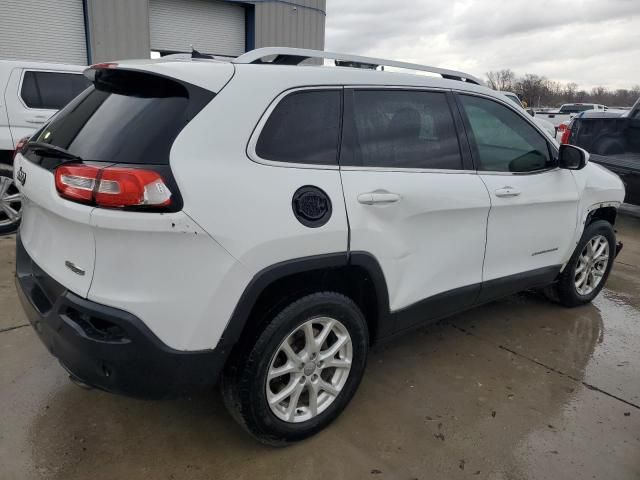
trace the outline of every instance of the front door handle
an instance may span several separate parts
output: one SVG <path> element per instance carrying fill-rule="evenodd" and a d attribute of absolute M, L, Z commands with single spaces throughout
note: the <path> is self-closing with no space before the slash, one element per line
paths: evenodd
<path fill-rule="evenodd" d="M 497 197 L 515 197 L 520 195 L 521 191 L 513 187 L 509 186 L 505 186 L 505 187 L 498 189 L 494 192 Z"/>
<path fill-rule="evenodd" d="M 385 191 L 373 191 L 375 192 L 361 193 L 357 198 L 359 203 L 367 205 L 382 204 L 387 204 L 394 203 L 400 200 L 400 195 L 393 193 Z"/>

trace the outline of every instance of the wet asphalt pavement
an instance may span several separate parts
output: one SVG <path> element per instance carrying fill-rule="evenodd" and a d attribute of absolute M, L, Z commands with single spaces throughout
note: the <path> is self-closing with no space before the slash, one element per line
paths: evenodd
<path fill-rule="evenodd" d="M 282 450 L 262 447 L 244 433 L 226 413 L 217 392 L 176 401 L 142 401 L 81 389 L 67 381 L 67 375 L 41 344 L 21 313 L 13 283 L 15 237 L 0 238 L 0 479 L 271 479 L 416 479 L 439 478 L 518 479 L 640 479 L 640 216 L 622 215 L 618 223 L 619 238 L 625 243 L 606 288 L 593 304 L 571 310 L 552 304 L 536 293 L 524 293 L 472 310 L 403 338 L 373 352 L 362 385 L 349 407 L 333 425 L 312 439 Z"/>

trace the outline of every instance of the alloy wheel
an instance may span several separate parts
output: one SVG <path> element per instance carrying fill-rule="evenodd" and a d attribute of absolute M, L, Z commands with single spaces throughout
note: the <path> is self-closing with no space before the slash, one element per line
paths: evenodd
<path fill-rule="evenodd" d="M 18 224 L 21 218 L 22 202 L 22 196 L 14 184 L 13 179 L 9 177 L 0 176 L 0 227 L 5 227 Z"/>
<path fill-rule="evenodd" d="M 588 241 L 583 250 L 578 258 L 578 262 L 575 271 L 574 281 L 577 293 L 584 296 L 590 294 L 597 288 L 606 272 L 610 257 L 609 244 L 607 239 L 601 235 L 597 235 Z"/>
<path fill-rule="evenodd" d="M 298 423 L 312 419 L 327 409 L 340 394 L 348 378 L 353 358 L 353 348 L 351 338 L 345 326 L 336 319 L 328 317 L 317 317 L 307 321 L 290 333 L 277 349 L 270 363 L 266 381 L 266 394 L 269 407 L 274 415 L 285 422 Z"/>

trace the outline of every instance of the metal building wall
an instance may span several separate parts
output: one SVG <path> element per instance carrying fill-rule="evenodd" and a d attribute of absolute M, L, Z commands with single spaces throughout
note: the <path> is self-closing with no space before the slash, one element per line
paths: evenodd
<path fill-rule="evenodd" d="M 30 60 L 57 63 L 65 63 L 83 65 L 87 65 L 87 58 L 83 4 L 82 0 L 58 0 L 54 2 L 47 0 L 0 0 L 0 59 Z"/>
<path fill-rule="evenodd" d="M 94 63 L 115 60 L 138 58 L 149 58 L 150 52 L 149 8 L 148 0 L 85 0 L 85 9 L 89 51 L 89 62 Z"/>
<path fill-rule="evenodd" d="M 88 54 L 90 64 L 117 59 L 148 58 L 151 50 L 150 41 L 149 0 L 83 0 L 85 4 Z M 326 10 L 326 0 L 225 0 L 231 3 L 254 5 L 253 9 L 246 9 L 252 21 L 247 21 L 247 29 L 254 27 L 253 31 L 248 31 L 246 37 L 250 37 L 254 48 L 269 46 L 286 46 L 324 50 Z M 246 47 L 251 47 L 249 40 Z"/>
<path fill-rule="evenodd" d="M 263 0 L 251 2 L 255 4 L 255 48 L 271 46 L 280 46 L 304 48 L 323 50 L 325 37 L 326 0 Z"/>
<path fill-rule="evenodd" d="M 245 52 L 245 21 L 246 13 L 244 4 L 212 0 L 149 0 L 149 14 L 151 45 L 152 50 L 163 51 L 189 51 L 191 45 L 200 52 L 227 56 L 238 56 Z"/>

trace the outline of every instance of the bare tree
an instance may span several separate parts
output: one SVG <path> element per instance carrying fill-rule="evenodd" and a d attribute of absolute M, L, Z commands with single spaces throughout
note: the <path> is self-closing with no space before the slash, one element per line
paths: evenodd
<path fill-rule="evenodd" d="M 516 90 L 520 96 L 522 101 L 527 103 L 530 106 L 535 106 L 539 107 L 543 104 L 542 99 L 544 93 L 546 101 L 548 90 L 546 78 L 533 74 L 525 74 L 516 84 Z"/>
<path fill-rule="evenodd" d="M 495 90 L 506 91 L 512 91 L 514 86 L 516 77 L 513 71 L 509 69 L 502 69 L 504 70 L 486 72 L 488 83 L 491 88 Z"/>
<path fill-rule="evenodd" d="M 602 86 L 598 86 L 591 89 L 590 97 L 593 103 L 603 104 L 607 101 L 610 96 L 606 88 Z"/>
<path fill-rule="evenodd" d="M 564 90 L 563 95 L 564 93 L 564 99 L 566 99 L 568 103 L 575 102 L 576 92 L 578 88 L 578 84 L 574 82 L 569 82 L 571 83 L 566 84 Z"/>
<path fill-rule="evenodd" d="M 565 84 L 547 79 L 545 77 L 534 74 L 526 74 L 522 77 L 518 77 L 511 69 L 503 69 L 503 70 L 487 72 L 487 85 L 494 90 L 509 91 L 517 93 L 522 101 L 532 107 L 539 107 L 543 106 L 556 107 L 564 103 L 585 102 L 604 104 L 609 106 L 626 107 L 632 106 L 640 96 L 640 84 L 628 89 L 610 90 L 601 86 L 595 87 L 589 92 L 579 88 L 578 84 L 573 82 Z"/>

